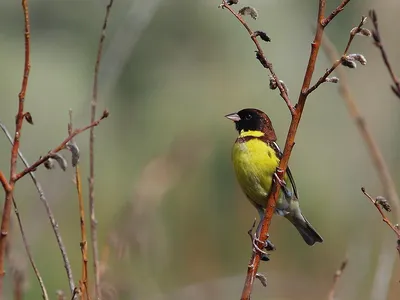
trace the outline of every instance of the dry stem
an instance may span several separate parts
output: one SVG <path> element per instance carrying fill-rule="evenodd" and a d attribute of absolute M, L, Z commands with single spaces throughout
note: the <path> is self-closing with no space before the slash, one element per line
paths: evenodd
<path fill-rule="evenodd" d="M 398 228 L 390 222 L 390 221 L 386 216 L 381 207 L 378 201 L 374 200 L 366 191 L 364 187 L 361 188 L 361 189 L 364 194 L 374 205 L 381 215 L 382 216 L 382 220 L 392 229 L 397 236 L 397 237 L 400 241 L 400 229 Z"/>
<path fill-rule="evenodd" d="M 382 42 L 380 33 L 379 31 L 377 13 L 373 10 L 371 10 L 369 14 L 372 20 L 374 29 L 372 33 L 374 39 L 374 43 L 376 47 L 380 50 L 383 60 L 387 68 L 394 85 L 392 87 L 391 85 L 393 92 L 398 96 L 396 97 L 400 98 L 400 82 L 394 72 L 385 49 Z"/>
<path fill-rule="evenodd" d="M 322 83 L 326 82 L 326 80 L 331 73 L 342 63 L 346 56 L 356 34 L 357 30 L 352 30 L 350 33 L 349 39 L 344 51 L 342 55 L 339 59 L 335 59 L 339 56 L 335 54 L 335 58 L 331 60 L 333 64 L 329 69 L 327 69 L 323 76 L 321 76 L 317 82 L 311 87 L 309 88 L 307 92 L 308 94 L 312 92 L 319 87 Z M 365 16 L 364 18 L 363 16 L 361 21 L 357 27 L 357 29 L 361 28 L 365 22 Z M 322 45 L 324 48 L 324 42 L 323 40 Z"/>
<path fill-rule="evenodd" d="M 400 200 L 396 190 L 396 186 L 381 152 L 376 142 L 368 128 L 364 119 L 360 112 L 358 107 L 349 87 L 346 73 L 343 68 L 337 68 L 336 71 L 340 79 L 339 84 L 339 90 L 342 97 L 346 104 L 351 117 L 353 118 L 360 133 L 365 142 L 370 155 L 383 187 L 384 192 L 392 204 L 394 213 L 396 217 L 396 221 L 400 223 Z M 331 61 L 335 64 L 339 55 L 333 43 L 326 36 L 323 41 L 322 45 L 330 61 Z"/>
<path fill-rule="evenodd" d="M 283 154 L 277 172 L 279 179 L 283 179 L 294 144 L 295 137 L 305 104 L 307 98 L 310 93 L 309 89 L 317 58 L 323 34 L 325 28 L 344 7 L 349 1 L 345 0 L 325 19 L 324 17 L 326 0 L 320 0 L 319 5 L 317 23 L 317 28 L 314 39 L 311 45 L 311 51 L 308 64 L 306 70 L 302 87 L 296 106 L 292 107 L 290 100 L 284 97 L 286 94 L 283 88 L 279 88 L 282 96 L 287 104 L 292 115 L 292 118 L 287 137 Z M 268 232 L 272 217 L 275 211 L 276 202 L 280 192 L 280 185 L 274 181 L 267 199 L 268 204 L 261 225 L 258 247 L 262 248 L 268 236 Z M 249 300 L 251 294 L 254 281 L 259 266 L 261 255 L 260 251 L 253 251 L 252 257 L 248 266 L 247 274 L 241 298 L 243 300 Z M 236 17 L 247 30 L 256 46 L 259 52 L 259 46 L 256 42 L 253 32 L 242 18 L 230 8 L 226 1 L 222 1 L 221 7 L 226 8 Z M 263 54 L 266 64 L 264 64 L 269 70 L 277 83 L 280 83 L 275 74 L 271 72 L 271 65 Z"/>
<path fill-rule="evenodd" d="M 25 168 L 24 170 L 19 173 L 14 175 L 14 180 L 16 181 L 23 177 L 24 176 L 29 173 L 36 170 L 37 167 L 41 165 L 56 153 L 64 149 L 69 141 L 71 140 L 77 135 L 93 127 L 98 126 L 101 121 L 105 118 L 108 117 L 109 114 L 107 110 L 105 110 L 100 118 L 92 123 L 82 128 L 76 129 L 72 131 L 70 135 L 55 148 L 39 159 L 29 167 Z"/>
<path fill-rule="evenodd" d="M 274 71 L 272 65 L 266 57 L 258 41 L 257 37 L 254 32 L 248 25 L 245 21 L 240 14 L 236 13 L 228 4 L 227 1 L 223 0 L 220 7 L 228 9 L 244 27 L 245 27 L 257 49 L 258 59 L 261 59 L 262 65 L 266 67 L 275 81 L 280 92 L 281 97 L 283 98 L 289 109 L 292 114 L 294 113 L 294 108 L 288 96 L 287 91 L 283 85 Z"/>
<path fill-rule="evenodd" d="M 90 128 L 90 135 L 89 147 L 90 157 L 89 194 L 89 207 L 91 226 L 90 225 L 91 230 L 90 233 L 93 252 L 94 279 L 95 283 L 95 300 L 100 299 L 100 287 L 99 260 L 99 256 L 97 234 L 97 222 L 95 214 L 94 178 L 95 174 L 94 167 L 94 142 L 95 138 L 94 133 L 94 128 Z M 103 23 L 102 31 L 99 42 L 96 62 L 95 66 L 93 88 L 92 92 L 91 111 L 91 122 L 94 122 L 96 114 L 96 108 L 98 100 L 98 76 L 99 72 L 106 29 L 109 16 L 111 8 L 113 4 L 114 0 L 110 0 L 110 1 L 106 8 L 106 12 L 105 17 Z"/>
<path fill-rule="evenodd" d="M 339 280 L 342 275 L 344 270 L 346 267 L 348 263 L 348 259 L 346 257 L 346 259 L 342 261 L 340 268 L 335 272 L 333 279 L 332 285 L 328 295 L 328 300 L 334 300 L 335 298 L 335 292 L 336 286 Z"/>
<path fill-rule="evenodd" d="M 71 294 L 75 288 L 75 286 L 72 271 L 66 249 L 60 234 L 59 230 L 59 226 L 56 220 L 49 204 L 39 181 L 38 181 L 34 172 L 30 172 L 29 174 L 38 192 L 40 199 L 44 205 L 50 222 L 58 244 L 64 263 L 64 267 L 65 267 L 69 283 Z M 4 124 L 0 121 L 0 127 L 3 131 L 11 144 L 12 146 L 13 140 L 10 134 Z M 26 168 L 29 168 L 30 166 L 20 150 L 18 150 L 18 154 Z"/>
<path fill-rule="evenodd" d="M 90 300 L 89 292 L 87 264 L 88 260 L 87 255 L 87 243 L 85 223 L 84 203 L 82 194 L 82 190 L 80 169 L 78 164 L 75 169 L 75 175 L 76 185 L 78 196 L 79 207 L 80 217 L 81 239 L 80 245 L 82 257 L 82 273 L 80 283 L 81 284 L 80 289 L 81 290 L 83 299 L 85 299 L 84 295 L 86 295 L 86 300 Z"/>
<path fill-rule="evenodd" d="M 78 162 L 75 167 L 75 183 L 77 191 L 80 220 L 81 240 L 80 245 L 82 260 L 82 267 L 81 278 L 79 282 L 80 298 L 85 300 L 90 300 L 89 292 L 87 262 L 88 264 L 87 249 L 87 243 L 85 222 L 84 203 L 82 192 L 81 176 L 79 164 Z M 69 118 L 70 120 L 68 124 L 68 134 L 71 135 L 73 131 L 73 122 L 72 111 L 70 108 L 69 113 Z M 75 141 L 71 140 L 72 144 Z"/>
<path fill-rule="evenodd" d="M 13 199 L 13 203 L 15 212 L 18 222 L 25 249 L 30 262 L 39 283 L 40 287 L 42 291 L 42 298 L 45 300 L 49 300 L 48 294 L 42 278 L 34 260 L 31 251 L 29 244 L 26 237 L 25 233 L 20 216 L 18 209 L 17 204 L 14 198 Z"/>
<path fill-rule="evenodd" d="M 380 205 L 381 205 L 378 201 L 373 199 L 366 191 L 364 187 L 361 188 L 361 189 L 364 194 L 374 205 L 379 212 L 382 217 L 382 219 L 394 232 L 397 236 L 397 246 L 396 248 L 400 257 L 400 231 L 399 227 L 392 224 L 388 218 L 387 218 Z"/>
<path fill-rule="evenodd" d="M 0 296 L 3 292 L 3 279 L 5 274 L 4 265 L 5 253 L 10 222 L 10 218 L 12 207 L 15 181 L 14 176 L 16 173 L 18 152 L 20 141 L 22 126 L 24 118 L 24 104 L 28 81 L 30 68 L 30 29 L 28 5 L 28 0 L 22 0 L 22 6 L 24 17 L 24 27 L 25 31 L 24 36 L 25 40 L 25 57 L 23 75 L 22 83 L 20 92 L 18 96 L 19 100 L 18 110 L 16 118 L 16 126 L 13 145 L 11 153 L 9 188 L 5 190 L 6 193 L 1 223 L 0 246 Z M 4 175 L 1 179 L 3 186 L 7 186 L 4 181 Z"/>

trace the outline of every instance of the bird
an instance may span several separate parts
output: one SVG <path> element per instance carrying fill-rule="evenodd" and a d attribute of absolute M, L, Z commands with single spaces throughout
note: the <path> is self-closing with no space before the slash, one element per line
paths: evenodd
<path fill-rule="evenodd" d="M 232 113 L 224 116 L 235 123 L 235 127 L 239 134 L 232 148 L 232 160 L 235 173 L 239 184 L 242 190 L 250 202 L 257 210 L 262 221 L 267 204 L 268 195 L 270 191 L 274 178 L 279 178 L 274 175 L 279 164 L 283 154 L 277 143 L 277 138 L 271 121 L 267 114 L 260 110 L 253 108 L 245 108 L 236 113 Z M 306 243 L 311 246 L 318 242 L 322 243 L 323 239 L 312 226 L 302 213 L 300 208 L 299 197 L 293 175 L 289 167 L 287 167 L 286 173 L 281 183 L 282 188 L 279 195 L 276 205 L 275 213 L 284 217 L 292 223 L 298 231 Z"/>

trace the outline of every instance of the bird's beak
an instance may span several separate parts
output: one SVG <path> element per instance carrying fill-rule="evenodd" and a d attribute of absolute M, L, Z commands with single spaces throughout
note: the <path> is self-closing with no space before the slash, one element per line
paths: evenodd
<path fill-rule="evenodd" d="M 236 113 L 232 113 L 225 116 L 225 117 L 234 122 L 237 122 L 241 120 L 240 116 Z"/>

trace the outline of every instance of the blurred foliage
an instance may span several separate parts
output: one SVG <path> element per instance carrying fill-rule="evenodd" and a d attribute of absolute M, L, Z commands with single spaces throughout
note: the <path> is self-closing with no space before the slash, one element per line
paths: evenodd
<path fill-rule="evenodd" d="M 268 75 L 254 57 L 254 47 L 243 28 L 226 12 L 216 9 L 220 1 L 148 0 L 116 0 L 111 15 L 101 70 L 99 113 L 106 106 L 112 114 L 96 130 L 96 205 L 102 260 L 105 272 L 103 288 L 109 299 L 238 299 L 250 253 L 250 240 L 247 234 L 256 213 L 237 187 L 230 161 L 230 149 L 236 135 L 232 125 L 222 116 L 245 107 L 257 107 L 268 112 L 273 121 L 282 146 L 290 119 L 287 109 L 277 92 L 268 89 Z M 304 212 L 325 239 L 324 244 L 309 248 L 287 221 L 274 218 L 271 237 L 277 248 L 270 262 L 260 268 L 268 277 L 268 289 L 256 284 L 254 299 L 321 299 L 327 294 L 334 272 L 347 254 L 350 263 L 339 284 L 339 298 L 344 299 L 369 299 L 380 260 L 395 255 L 393 239 L 374 209 L 362 195 L 359 188 L 365 185 L 372 194 L 381 194 L 382 190 L 364 144 L 346 110 L 334 84 L 326 84 L 312 94 L 306 108 L 291 161 L 291 167 L 296 177 Z M 25 108 L 32 114 L 35 125 L 24 124 L 21 149 L 30 163 L 63 140 L 67 133 L 68 109 L 73 108 L 75 126 L 87 124 L 95 58 L 106 1 L 30 1 L 32 52 L 32 68 Z M 260 15 L 257 21 L 247 18 L 252 28 L 266 31 L 273 41 L 263 46 L 277 72 L 289 88 L 291 97 L 296 98 L 308 58 L 317 6 L 315 1 L 246 0 L 240 3 L 256 7 Z M 358 37 L 351 51 L 364 53 L 368 61 L 367 66 L 348 71 L 350 84 L 370 128 L 382 149 L 395 179 L 399 183 L 399 138 L 398 133 L 400 104 L 389 89 L 389 78 L 377 51 L 369 39 Z M 48 219 L 29 178 L 24 178 L 18 185 L 16 196 L 30 243 L 50 294 L 59 289 L 69 292 L 61 258 Z M 3 1 L 0 5 L 0 81 L 1 99 L 0 118 L 12 131 L 23 66 L 23 23 L 19 1 Z M 41 167 L 37 173 L 57 217 L 77 281 L 80 275 L 79 216 L 72 169 L 48 171 Z M 328 28 L 327 33 L 340 50 L 346 43 L 349 31 L 370 8 L 377 9 L 384 41 L 395 69 L 400 71 L 396 19 L 400 5 L 398 1 L 353 1 Z M 81 164 L 84 178 L 88 173 L 88 133 L 76 138 L 82 154 Z M 40 292 L 32 271 L 27 265 L 26 299 L 38 298 Z M 0 170 L 8 171 L 10 145 L 4 137 L 0 137 Z M 398 299 L 399 262 L 397 259 L 388 297 L 384 295 L 379 299 Z M 13 252 L 22 264 L 28 265 L 16 227 L 13 232 Z M 322 52 L 315 72 L 315 79 L 330 65 Z M 333 9 L 339 1 L 328 1 L 328 10 Z"/>

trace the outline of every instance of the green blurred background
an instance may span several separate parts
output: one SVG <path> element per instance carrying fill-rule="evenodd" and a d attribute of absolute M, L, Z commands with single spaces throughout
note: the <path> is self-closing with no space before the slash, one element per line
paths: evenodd
<path fill-rule="evenodd" d="M 190 1 L 180 0 L 116 0 L 110 16 L 100 75 L 98 113 L 107 107 L 111 116 L 96 129 L 96 206 L 104 299 L 239 299 L 252 247 L 247 232 L 257 214 L 238 188 L 230 162 L 230 150 L 236 136 L 233 125 L 222 116 L 245 107 L 257 107 L 269 113 L 283 146 L 290 118 L 287 108 L 277 92 L 268 88 L 268 74 L 254 57 L 254 47 L 244 29 L 228 12 L 217 9 L 219 0 Z M 362 185 L 373 195 L 382 194 L 382 188 L 363 142 L 334 84 L 325 84 L 310 96 L 298 133 L 290 164 L 299 188 L 304 213 L 324 238 L 325 243 L 309 248 L 286 219 L 274 218 L 270 235 L 277 248 L 270 262 L 262 264 L 261 271 L 268 276 L 268 289 L 256 283 L 253 299 L 325 299 L 331 285 L 333 273 L 347 255 L 349 264 L 338 286 L 338 298 L 343 299 L 399 299 L 400 264 L 396 253 L 394 236 L 381 220 L 377 212 L 359 190 Z M 68 110 L 73 109 L 75 127 L 88 124 L 94 64 L 99 36 L 107 1 L 31 0 L 30 5 L 31 29 L 31 72 L 25 107 L 32 114 L 35 125 L 24 124 L 21 149 L 31 163 L 67 136 Z M 241 6 L 252 5 L 259 10 L 259 20 L 246 18 L 253 29 L 266 31 L 273 41 L 263 46 L 279 77 L 285 81 L 294 102 L 299 92 L 312 41 L 318 1 L 241 1 Z M 357 103 L 381 149 L 398 185 L 400 139 L 398 135 L 400 104 L 389 88 L 390 79 L 379 54 L 369 38 L 357 37 L 350 52 L 363 53 L 369 64 L 346 70 Z M 61 289 L 69 295 L 68 284 L 59 250 L 43 206 L 30 179 L 28 175 L 17 184 L 16 197 L 32 250 L 50 295 L 55 299 L 55 291 Z M 23 67 L 23 17 L 20 1 L 5 0 L 0 3 L 0 119 L 13 131 Z M 59 168 L 49 171 L 41 167 L 37 174 L 57 218 L 77 282 L 80 276 L 80 240 L 78 206 L 71 167 L 64 173 Z M 377 9 L 382 35 L 395 69 L 400 74 L 398 0 L 376 1 L 353 0 L 326 31 L 340 51 L 345 46 L 349 32 L 371 8 Z M 18 230 L 14 228 L 12 236 L 12 256 L 26 272 L 26 299 L 40 299 L 40 290 L 26 257 Z M 81 151 L 81 166 L 84 179 L 88 177 L 88 132 L 76 138 Z M 10 146 L 5 137 L 0 136 L 0 169 L 8 174 Z M 318 61 L 315 78 L 319 77 L 330 64 L 322 52 Z M 7 298 L 11 298 L 12 282 L 7 276 Z M 328 0 L 328 12 L 341 2 Z M 87 181 L 84 180 L 84 193 L 87 201 Z"/>

